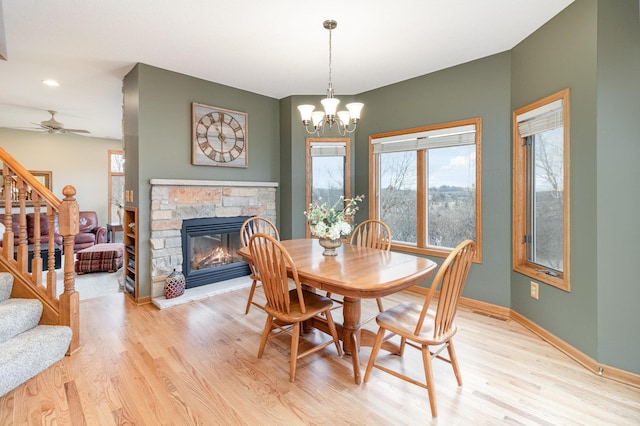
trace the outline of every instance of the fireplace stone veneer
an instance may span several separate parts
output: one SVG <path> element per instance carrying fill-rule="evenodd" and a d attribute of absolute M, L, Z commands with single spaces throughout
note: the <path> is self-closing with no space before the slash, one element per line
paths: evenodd
<path fill-rule="evenodd" d="M 151 179 L 151 233 L 150 237 L 151 257 L 152 298 L 164 296 L 164 285 L 166 277 L 175 269 L 181 272 L 183 263 L 181 230 L 183 220 L 188 219 L 215 217 L 262 216 L 276 223 L 276 191 L 278 184 L 274 182 L 249 182 L 227 181 L 189 180 Z"/>

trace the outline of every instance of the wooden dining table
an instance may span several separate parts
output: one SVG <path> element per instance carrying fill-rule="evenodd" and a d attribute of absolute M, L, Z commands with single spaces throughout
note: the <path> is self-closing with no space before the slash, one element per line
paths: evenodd
<path fill-rule="evenodd" d="M 296 239 L 280 241 L 295 263 L 301 283 L 313 288 L 344 296 L 343 313 L 343 324 L 336 324 L 339 337 L 343 343 L 344 352 L 352 356 L 355 383 L 359 384 L 361 380 L 359 353 L 360 346 L 372 346 L 375 339 L 375 333 L 362 328 L 361 307 L 361 299 L 383 297 L 403 290 L 429 279 L 437 266 L 435 262 L 419 256 L 358 246 L 345 243 L 337 249 L 337 256 L 323 256 L 323 249 L 319 244 L 317 239 Z M 310 325 L 328 333 L 327 323 L 319 319 L 314 319 Z M 237 252 L 248 262 L 252 261 L 248 247 L 243 247 Z"/>

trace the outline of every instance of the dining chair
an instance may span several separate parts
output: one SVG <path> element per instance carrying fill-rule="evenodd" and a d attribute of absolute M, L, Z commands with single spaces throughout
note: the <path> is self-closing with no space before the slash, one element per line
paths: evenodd
<path fill-rule="evenodd" d="M 462 380 L 452 339 L 457 330 L 454 320 L 459 299 L 462 293 L 475 250 L 475 243 L 469 239 L 459 244 L 448 256 L 439 269 L 422 305 L 406 302 L 397 305 L 379 314 L 376 319 L 379 328 L 365 373 L 364 382 L 368 382 L 373 367 L 411 383 L 427 389 L 432 416 L 437 417 L 436 399 L 431 361 L 434 357 L 452 365 L 458 386 L 462 386 Z M 426 384 L 377 363 L 376 359 L 382 343 L 396 335 L 401 336 L 399 355 L 402 357 L 406 344 L 421 350 L 423 360 Z M 430 304 L 437 287 L 441 287 L 435 310 L 430 309 Z M 446 347 L 449 358 L 439 355 Z"/>
<path fill-rule="evenodd" d="M 284 332 L 291 334 L 290 373 L 290 381 L 294 382 L 297 360 L 305 356 L 318 351 L 334 343 L 339 356 L 343 356 L 338 337 L 336 327 L 331 314 L 332 300 L 324 296 L 303 289 L 299 279 L 297 269 L 290 255 L 277 239 L 263 233 L 256 233 L 250 238 L 249 247 L 252 259 L 262 282 L 267 301 L 264 308 L 268 315 L 265 324 L 258 352 L 258 359 L 262 357 L 267 340 Z M 327 323 L 332 339 L 316 345 L 299 354 L 299 348 L 301 323 L 316 316 Z M 295 287 L 290 290 L 290 283 Z M 319 316 L 324 313 L 324 318 Z"/>
<path fill-rule="evenodd" d="M 369 219 L 359 224 L 352 233 L 350 244 L 372 248 L 376 248 L 381 250 L 390 251 L 392 238 L 390 229 L 388 225 L 382 221 L 373 219 Z M 383 312 L 384 309 L 381 298 L 375 298 L 380 312 Z"/>
<path fill-rule="evenodd" d="M 251 236 L 257 233 L 264 233 L 272 236 L 279 241 L 279 233 L 275 225 L 265 217 L 255 216 L 244 221 L 241 227 L 240 238 L 242 246 L 247 248 Z M 257 272 L 255 267 L 250 263 L 249 264 L 252 282 L 245 310 L 245 315 L 248 314 L 252 304 L 264 311 L 264 305 L 262 305 L 253 301 L 254 294 L 260 280 L 259 274 Z"/>
<path fill-rule="evenodd" d="M 374 248 L 386 251 L 390 251 L 392 238 L 390 229 L 388 225 L 382 221 L 373 219 L 369 219 L 359 224 L 352 232 L 350 243 L 352 245 L 362 246 L 370 248 Z M 379 312 L 383 312 L 384 309 L 381 297 L 376 299 Z M 332 297 L 332 293 L 328 292 L 326 297 Z M 374 318 L 369 318 L 366 322 L 368 322 Z M 333 299 L 336 301 L 340 303 L 340 301 Z"/>

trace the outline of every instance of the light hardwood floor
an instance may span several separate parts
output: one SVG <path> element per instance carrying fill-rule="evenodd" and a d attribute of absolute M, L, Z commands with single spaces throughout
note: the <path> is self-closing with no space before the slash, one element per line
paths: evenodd
<path fill-rule="evenodd" d="M 368 384 L 354 385 L 350 357 L 338 358 L 333 347 L 299 361 L 295 383 L 288 381 L 288 336 L 270 339 L 260 361 L 256 356 L 265 314 L 254 307 L 246 317 L 244 311 L 248 288 L 162 310 L 149 305 L 136 306 L 121 294 L 81 301 L 82 348 L 76 355 L 66 358 L 0 399 L 0 425 L 28 424 L 91 425 L 133 424 L 140 425 L 281 425 L 324 424 L 411 425 L 415 424 L 470 425 L 516 424 L 535 425 L 640 425 L 640 389 L 599 377 L 586 370 L 515 322 L 481 315 L 461 308 L 457 320 L 459 331 L 454 339 L 464 382 L 463 387 L 458 387 L 450 365 L 434 360 L 434 370 L 439 417 L 431 419 L 426 391 L 375 369 Z M 423 371 L 418 351 L 408 348 L 404 357 L 380 355 L 421 380 Z M 419 294 L 404 292 L 384 299 L 386 308 L 402 300 L 422 300 Z M 371 350 L 364 347 L 360 354 L 363 372 Z M 375 300 L 363 301 L 364 310 L 376 312 Z M 374 321 L 366 326 L 375 329 Z"/>

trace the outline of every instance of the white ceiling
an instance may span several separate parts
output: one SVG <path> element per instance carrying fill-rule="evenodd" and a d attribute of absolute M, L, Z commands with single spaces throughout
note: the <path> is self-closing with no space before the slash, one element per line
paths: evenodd
<path fill-rule="evenodd" d="M 292 95 L 313 94 L 324 95 L 328 80 L 328 31 L 321 26 L 324 19 L 335 19 L 339 24 L 333 32 L 333 84 L 337 95 L 359 93 L 497 53 L 509 50 L 570 4 L 573 0 L 399 0 L 393 2 L 378 0 L 327 0 L 320 2 L 297 0 L 47 0 L 1 0 L 8 62 L 0 61 L 0 127 L 24 128 L 49 118 L 48 109 L 58 110 L 56 118 L 70 128 L 88 129 L 94 137 L 121 138 L 122 78 L 139 62 L 279 99 Z M 61 87 L 45 87 L 40 81 L 48 78 L 59 80 Z"/>

